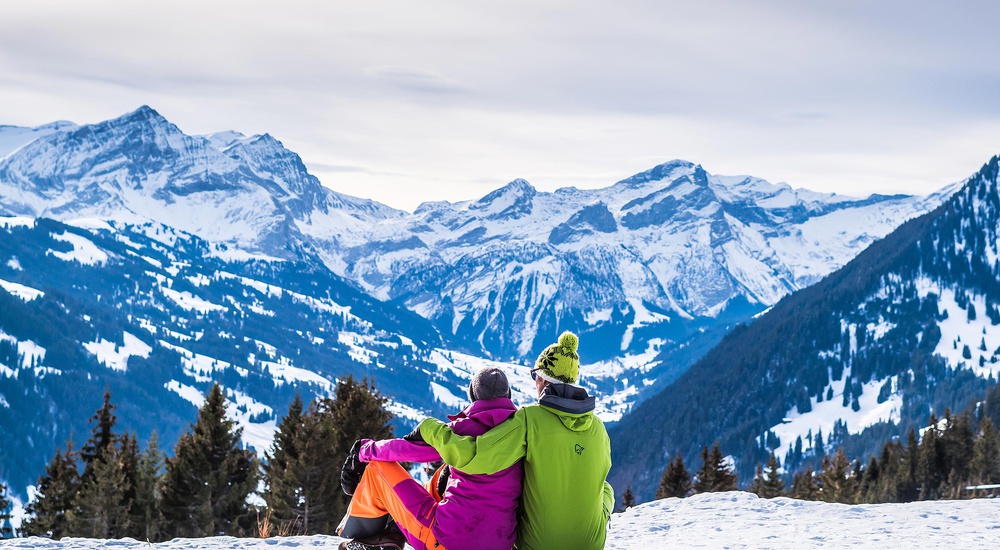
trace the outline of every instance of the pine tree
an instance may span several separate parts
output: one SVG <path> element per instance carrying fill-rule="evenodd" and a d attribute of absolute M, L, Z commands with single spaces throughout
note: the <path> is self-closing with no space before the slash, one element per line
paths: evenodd
<path fill-rule="evenodd" d="M 390 423 L 394 415 L 386 409 L 388 400 L 377 390 L 373 382 L 366 378 L 359 382 L 350 374 L 344 379 L 337 383 L 334 400 L 322 399 L 319 408 L 322 414 L 326 414 L 336 427 L 340 448 L 345 458 L 348 451 L 355 441 L 362 438 L 376 439 L 391 438 L 394 432 Z"/>
<path fill-rule="evenodd" d="M 935 417 L 931 415 L 931 426 L 925 431 L 919 447 L 917 478 L 920 488 L 920 500 L 934 500 L 940 498 L 942 486 L 946 480 L 949 472 L 945 471 L 945 462 Z"/>
<path fill-rule="evenodd" d="M 1000 483 L 1000 435 L 989 418 L 985 418 L 980 425 L 980 434 L 974 446 L 973 458 L 970 467 L 973 482 L 977 484 L 995 484 Z"/>
<path fill-rule="evenodd" d="M 692 489 L 692 483 L 691 476 L 686 467 L 680 453 L 678 452 L 663 473 L 660 484 L 655 494 L 655 499 L 672 498 L 670 497 L 683 498 L 689 495 Z"/>
<path fill-rule="evenodd" d="M 305 460 L 314 465 L 322 461 L 330 465 L 315 473 L 315 477 L 328 476 L 324 479 L 317 479 L 316 484 L 323 491 L 317 498 L 323 509 L 322 517 L 316 517 L 309 522 L 309 533 L 334 533 L 347 508 L 350 499 L 339 489 L 339 477 L 340 469 L 354 441 L 364 438 L 377 439 L 391 438 L 394 432 L 390 423 L 394 415 L 386 409 L 387 400 L 367 378 L 359 382 L 350 375 L 338 382 L 333 399 L 323 398 L 316 401 L 309 414 L 316 415 L 318 423 L 315 429 L 320 440 L 331 440 L 330 444 L 324 443 L 322 447 L 313 446 L 302 451 Z"/>
<path fill-rule="evenodd" d="M 117 538 L 136 535 L 132 527 L 135 522 L 133 508 L 138 472 L 138 445 L 134 435 L 117 436 L 114 431 L 117 419 L 113 412 L 115 407 L 111 402 L 110 392 L 105 391 L 102 407 L 90 418 L 94 425 L 91 436 L 82 449 L 80 455 L 84 464 L 79 491 L 73 503 L 75 514 L 71 529 L 73 535 L 102 538 Z"/>
<path fill-rule="evenodd" d="M 920 459 L 920 447 L 915 429 L 911 427 L 907 438 L 907 442 L 901 466 L 897 472 L 896 479 L 896 502 L 906 503 L 917 500 L 920 495 L 919 469 Z"/>
<path fill-rule="evenodd" d="M 235 423 L 226 417 L 224 392 L 216 383 L 210 391 L 194 425 L 181 436 L 175 448 L 175 456 L 167 460 L 161 488 L 162 500 L 161 507 L 167 537 L 200 537 L 231 534 L 236 535 L 248 533 L 251 525 L 251 513 L 246 499 L 256 487 L 258 476 L 258 463 L 252 451 L 242 449 L 240 443 L 241 429 L 235 428 Z"/>
<path fill-rule="evenodd" d="M 64 454 L 60 449 L 46 468 L 45 473 L 38 479 L 36 497 L 26 508 L 26 518 L 22 524 L 21 531 L 23 535 L 49 537 L 57 540 L 71 534 L 70 529 L 74 516 L 73 501 L 80 486 L 80 479 L 76 464 L 78 455 L 70 442 Z"/>
<path fill-rule="evenodd" d="M 941 436 L 941 450 L 943 454 L 943 471 L 948 473 L 947 491 L 954 499 L 963 494 L 963 490 L 971 478 L 970 467 L 973 457 L 975 441 L 975 435 L 972 429 L 970 413 L 965 413 L 956 417 L 952 416 L 949 411 L 945 416 L 948 421 L 945 429 Z"/>
<path fill-rule="evenodd" d="M 760 497 L 763 491 L 764 477 L 764 473 L 761 465 L 758 461 L 755 468 L 755 474 L 748 488 L 748 492 L 755 494 Z"/>
<path fill-rule="evenodd" d="M 880 485 L 880 473 L 879 462 L 873 454 L 860 476 L 858 495 L 860 502 L 869 503 L 873 503 L 880 502 L 878 492 Z"/>
<path fill-rule="evenodd" d="M 697 475 L 697 480 L 694 484 L 694 489 L 696 493 L 733 491 L 737 489 L 737 478 L 731 467 L 725 463 L 717 441 L 710 452 L 706 446 L 702 452 L 703 464 Z"/>
<path fill-rule="evenodd" d="M 140 539 L 146 534 L 143 526 L 144 516 L 137 505 L 140 476 L 140 465 L 141 459 L 137 437 L 134 433 L 126 433 L 119 439 L 120 451 L 121 469 L 125 479 L 125 486 L 123 490 L 126 505 L 127 527 L 125 531 L 125 536 Z"/>
<path fill-rule="evenodd" d="M 132 517 L 134 518 L 133 528 L 134 538 L 151 542 L 162 541 L 161 531 L 162 527 L 162 520 L 160 515 L 158 483 L 163 470 L 163 456 L 159 449 L 157 433 L 153 432 L 144 453 L 139 460 Z"/>
<path fill-rule="evenodd" d="M 626 488 L 622 495 L 621 507 L 618 511 L 623 512 L 632 507 L 636 505 L 634 494 L 632 493 L 630 483 Z"/>
<path fill-rule="evenodd" d="M 329 450 L 337 447 L 339 430 L 321 410 L 320 404 L 313 402 L 303 419 L 303 424 L 300 434 L 300 459 L 295 470 L 301 490 L 300 517 L 301 533 L 306 534 L 333 534 L 345 510 L 345 496 L 341 488 L 339 476 L 347 452 L 333 454 Z M 375 438 L 389 437 L 384 432 Z"/>
<path fill-rule="evenodd" d="M 796 499 L 813 501 L 819 500 L 820 494 L 820 488 L 813 470 L 811 466 L 807 466 L 806 471 L 793 475 L 793 483 L 791 492 L 791 496 Z"/>
<path fill-rule="evenodd" d="M 118 444 L 99 450 L 89 466 L 89 477 L 81 484 L 81 488 L 73 502 L 75 512 L 71 526 L 72 535 L 101 539 L 118 538 L 125 536 L 129 524 L 128 511 L 129 503 L 126 499 L 126 493 L 129 489 L 122 459 L 122 453 Z"/>
<path fill-rule="evenodd" d="M 304 432 L 309 432 L 309 438 L 317 435 L 312 427 L 307 427 L 306 423 L 315 424 L 314 419 L 303 414 L 304 403 L 297 393 L 286 415 L 279 424 L 271 449 L 266 453 L 263 468 L 264 481 L 266 488 L 262 496 L 266 503 L 273 522 L 280 527 L 289 529 L 300 521 L 304 532 L 308 531 L 310 521 L 314 516 L 315 494 L 310 489 L 307 478 L 311 472 L 310 465 L 303 460 L 302 452 L 308 444 L 304 437 Z"/>
<path fill-rule="evenodd" d="M 113 445 L 117 439 L 114 430 L 117 419 L 113 412 L 116 407 L 112 405 L 110 391 L 105 391 L 103 406 L 89 420 L 96 423 L 92 430 L 91 438 L 85 443 L 80 452 L 80 457 L 84 464 L 84 471 L 82 477 L 83 483 L 87 483 L 95 461 Z"/>
<path fill-rule="evenodd" d="M 0 540 L 12 538 L 13 536 L 13 532 L 10 523 L 11 516 L 10 511 L 12 503 L 8 497 L 8 488 L 4 483 L 0 483 Z"/>
<path fill-rule="evenodd" d="M 825 446 L 821 428 L 814 437 L 814 451 L 817 458 L 823 459 L 826 455 Z"/>
<path fill-rule="evenodd" d="M 768 460 L 766 472 L 760 483 L 760 487 L 756 494 L 763 498 L 776 498 L 784 495 L 785 489 L 785 484 L 779 473 L 780 465 L 775 455 L 772 453 Z"/>
<path fill-rule="evenodd" d="M 857 502 L 857 479 L 853 476 L 852 465 L 840 447 L 832 460 L 828 457 L 824 459 L 823 470 L 820 480 L 822 499 L 827 502 L 850 504 Z"/>

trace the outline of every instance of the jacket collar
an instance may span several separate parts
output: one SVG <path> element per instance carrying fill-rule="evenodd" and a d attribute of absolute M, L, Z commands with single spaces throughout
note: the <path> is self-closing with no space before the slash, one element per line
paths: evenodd
<path fill-rule="evenodd" d="M 542 395 L 539 399 L 539 404 L 559 411 L 571 414 L 581 414 L 594 411 L 596 407 L 596 398 L 588 395 L 585 388 L 563 383 L 555 384 L 551 383 L 543 389 Z"/>
<path fill-rule="evenodd" d="M 464 418 L 471 418 L 480 420 L 491 426 L 496 424 L 489 419 L 495 417 L 500 418 L 501 422 L 506 419 L 509 415 L 518 409 L 509 398 L 501 397 L 499 398 L 478 400 L 473 402 L 460 412 L 454 415 L 448 415 L 449 420 L 454 421 Z"/>

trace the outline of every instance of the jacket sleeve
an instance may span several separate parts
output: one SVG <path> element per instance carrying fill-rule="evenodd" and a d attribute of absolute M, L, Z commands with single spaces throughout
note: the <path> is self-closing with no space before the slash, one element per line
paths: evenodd
<path fill-rule="evenodd" d="M 609 518 L 614 509 L 615 499 L 613 487 L 605 480 L 603 488 L 603 503 L 606 519 Z"/>
<path fill-rule="evenodd" d="M 420 433 L 424 440 L 440 453 L 441 458 L 448 464 L 465 473 L 474 474 L 492 474 L 508 468 L 524 457 L 526 452 L 527 414 L 521 408 L 514 416 L 477 437 L 459 436 L 447 425 L 435 419 L 427 419 L 420 424 Z"/>
<path fill-rule="evenodd" d="M 391 439 L 378 441 L 365 440 L 359 451 L 359 459 L 363 462 L 377 461 L 408 462 L 435 462 L 441 460 L 439 453 L 429 445 L 412 442 L 401 439 Z"/>

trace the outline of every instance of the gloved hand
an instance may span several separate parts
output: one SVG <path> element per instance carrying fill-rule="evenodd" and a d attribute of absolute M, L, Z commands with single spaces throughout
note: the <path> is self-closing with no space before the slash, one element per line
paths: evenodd
<path fill-rule="evenodd" d="M 404 440 L 416 443 L 425 443 L 425 442 L 420 432 L 419 424 L 415 429 L 403 437 Z"/>
<path fill-rule="evenodd" d="M 355 441 L 348 454 L 341 473 L 341 482 L 342 490 L 349 496 L 353 496 L 368 464 L 359 460 L 358 455 L 362 442 L 360 439 Z"/>
<path fill-rule="evenodd" d="M 438 478 L 437 487 L 437 491 L 439 496 L 443 497 L 450 477 L 451 467 L 445 464 L 442 469 L 441 473 Z"/>

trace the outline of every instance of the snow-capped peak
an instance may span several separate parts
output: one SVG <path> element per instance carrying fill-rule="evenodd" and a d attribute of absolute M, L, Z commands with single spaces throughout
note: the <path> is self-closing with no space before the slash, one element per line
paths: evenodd
<path fill-rule="evenodd" d="M 126 125 L 143 125 L 160 129 L 169 133 L 182 133 L 177 126 L 170 122 L 158 112 L 147 105 L 143 105 L 137 109 L 119 117 L 93 126 L 100 126 L 105 125 L 113 127 Z"/>
<path fill-rule="evenodd" d="M 701 167 L 685 160 L 680 159 L 676 159 L 656 166 L 650 169 L 627 178 L 616 183 L 615 186 L 624 186 L 634 188 L 642 187 L 647 184 L 667 180 L 672 181 L 685 174 L 691 173 Z"/>
<path fill-rule="evenodd" d="M 235 144 L 248 138 L 242 133 L 229 130 L 231 131 L 226 131 L 218 132 L 202 136 L 205 139 L 217 149 L 223 151 Z"/>
<path fill-rule="evenodd" d="M 520 178 L 512 181 L 503 187 L 492 192 L 468 206 L 470 210 L 482 211 L 486 219 L 518 219 L 531 213 L 533 200 L 537 194 L 536 189 L 525 180 Z"/>
<path fill-rule="evenodd" d="M 518 177 L 504 186 L 489 193 L 474 203 L 476 205 L 486 206 L 503 197 L 533 195 L 538 191 L 527 181 Z"/>

